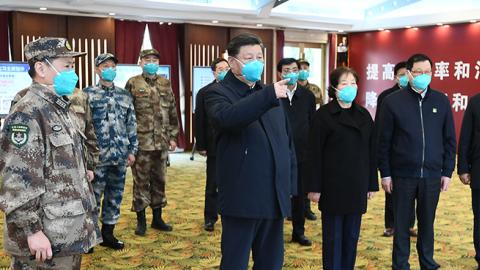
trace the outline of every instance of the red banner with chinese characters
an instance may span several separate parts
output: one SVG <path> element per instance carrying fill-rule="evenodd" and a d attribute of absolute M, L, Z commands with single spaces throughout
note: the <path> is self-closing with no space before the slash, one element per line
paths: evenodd
<path fill-rule="evenodd" d="M 356 101 L 368 109 L 374 117 L 377 97 L 384 90 L 394 86 L 393 66 L 398 62 L 405 61 L 412 55 L 416 53 L 423 53 L 429 56 L 434 64 L 432 68 L 432 88 L 444 92 L 450 100 L 454 117 L 456 130 L 458 139 L 461 123 L 469 98 L 480 91 L 480 23 L 469 23 L 463 24 L 435 26 L 418 28 L 409 28 L 386 31 L 382 31 L 355 33 L 349 34 L 349 61 L 350 67 L 357 71 L 360 77 L 358 95 Z"/>

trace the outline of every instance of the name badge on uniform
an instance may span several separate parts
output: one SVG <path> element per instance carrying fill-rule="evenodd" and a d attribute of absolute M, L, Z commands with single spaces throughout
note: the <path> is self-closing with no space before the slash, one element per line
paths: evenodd
<path fill-rule="evenodd" d="M 433 108 L 432 112 L 433 110 L 433 113 L 437 113 L 437 108 Z"/>
<path fill-rule="evenodd" d="M 18 148 L 22 147 L 23 146 L 28 142 L 29 134 L 29 128 L 27 125 L 21 124 L 13 124 L 8 127 L 10 134 L 9 138 L 11 143 Z"/>

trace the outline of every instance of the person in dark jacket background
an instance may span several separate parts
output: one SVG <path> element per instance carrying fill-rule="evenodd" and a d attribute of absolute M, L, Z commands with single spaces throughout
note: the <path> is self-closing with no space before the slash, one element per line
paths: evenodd
<path fill-rule="evenodd" d="M 205 96 L 208 116 L 217 131 L 217 175 L 219 212 L 222 222 L 221 255 L 220 270 L 247 270 L 250 253 L 252 250 L 254 264 L 253 268 L 257 270 L 273 270 L 282 269 L 284 256 L 283 235 L 283 219 L 291 210 L 290 195 L 296 195 L 296 162 L 293 144 L 293 138 L 290 134 L 287 117 L 278 99 L 286 97 L 287 79 L 268 86 L 263 85 L 260 81 L 264 67 L 263 44 L 258 36 L 251 34 L 242 34 L 233 38 L 227 47 L 229 58 L 230 70 L 223 81 L 212 86 Z"/>
<path fill-rule="evenodd" d="M 408 78 L 406 74 L 407 70 L 406 68 L 407 62 L 403 61 L 398 63 L 394 66 L 395 84 L 390 88 L 385 90 L 378 96 L 377 103 L 375 118 L 376 119 L 375 124 L 376 135 L 378 138 L 379 127 L 379 123 L 380 116 L 379 116 L 384 99 L 389 95 L 407 86 L 408 84 Z M 384 213 L 385 229 L 382 236 L 389 237 L 393 236 L 394 232 L 394 226 L 393 203 L 392 196 L 389 192 L 385 192 L 385 211 Z M 410 219 L 410 235 L 414 237 L 418 235 L 417 234 L 414 228 L 415 218 L 415 208 L 412 208 L 412 213 Z"/>
<path fill-rule="evenodd" d="M 293 58 L 285 58 L 280 60 L 277 66 L 277 71 L 279 79 L 291 79 L 288 83 L 287 98 L 280 101 L 287 114 L 291 128 L 294 140 L 297 163 L 297 196 L 292 196 L 292 223 L 293 227 L 292 236 L 292 241 L 304 246 L 311 246 L 311 241 L 305 235 L 305 201 L 306 195 L 304 187 L 305 175 L 305 164 L 307 159 L 308 139 L 308 134 L 311 120 L 315 111 L 316 104 L 314 94 L 306 88 L 297 83 L 299 72 L 299 64 L 297 60 Z"/>
<path fill-rule="evenodd" d="M 421 269 L 436 269 L 440 267 L 433 258 L 434 248 L 434 220 L 440 192 L 448 189 L 455 163 L 455 154 L 456 142 L 453 118 L 450 103 L 447 97 L 442 92 L 429 88 L 432 72 L 432 62 L 428 56 L 421 54 L 415 54 L 407 60 L 407 75 L 409 79 L 409 86 L 403 91 L 398 91 L 386 97 L 382 105 L 378 151 L 378 164 L 382 179 L 382 187 L 386 192 L 393 193 L 394 215 L 394 224 L 395 228 L 392 261 L 392 269 L 409 269 L 410 242 L 409 231 L 411 210 L 417 201 L 418 236 L 417 247 Z"/>
<path fill-rule="evenodd" d="M 368 111 L 361 106 L 353 102 L 356 96 L 358 76 L 354 70 L 346 67 L 341 67 L 334 70 L 330 75 L 330 85 L 328 89 L 329 97 L 333 99 L 326 105 L 317 110 L 312 120 L 309 141 L 310 153 L 309 166 L 309 182 L 307 186 L 308 196 L 313 202 L 319 202 L 322 222 L 323 269 L 340 269 L 345 270 L 354 269 L 362 215 L 367 211 L 367 198 L 371 198 L 378 189 L 378 181 L 373 143 L 374 142 L 373 121 Z"/>
<path fill-rule="evenodd" d="M 470 185 L 472 197 L 472 208 L 474 216 L 473 236 L 475 251 L 475 258 L 478 264 L 478 268 L 480 269 L 480 157 L 480 105 L 480 94 L 477 94 L 470 99 L 463 118 L 458 148 L 458 162 L 457 171 L 462 183 L 466 185 Z"/>
<path fill-rule="evenodd" d="M 210 83 L 199 90 L 196 97 L 195 116 L 195 128 L 196 148 L 201 156 L 207 156 L 206 167 L 206 181 L 205 196 L 204 219 L 204 229 L 207 231 L 213 231 L 215 223 L 218 219 L 217 196 L 217 186 L 215 180 L 216 161 L 215 156 L 216 149 L 215 146 L 216 135 L 213 127 L 207 116 L 205 104 L 205 94 L 212 85 L 215 84 L 224 79 L 225 76 L 229 69 L 228 61 L 223 58 L 217 58 L 212 62 L 211 67 L 215 80 Z"/>

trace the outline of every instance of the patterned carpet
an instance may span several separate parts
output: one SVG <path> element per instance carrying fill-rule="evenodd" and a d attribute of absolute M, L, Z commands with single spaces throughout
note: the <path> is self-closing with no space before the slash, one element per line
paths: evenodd
<path fill-rule="evenodd" d="M 174 226 L 174 231 L 169 233 L 160 233 L 149 228 L 146 237 L 137 237 L 134 233 L 136 222 L 135 213 L 129 212 L 132 196 L 132 174 L 128 174 L 124 200 L 122 206 L 122 214 L 116 230 L 118 238 L 126 242 L 126 249 L 121 251 L 112 251 L 98 246 L 93 254 L 84 256 L 82 269 L 154 269 L 159 270 L 196 269 L 217 269 L 220 261 L 220 224 L 217 224 L 215 232 L 209 234 L 203 230 L 204 177 L 205 159 L 197 155 L 194 161 L 189 160 L 190 154 L 172 154 L 167 186 L 168 205 L 164 211 L 166 220 Z M 435 258 L 442 265 L 442 269 L 475 269 L 474 254 L 472 240 L 472 219 L 469 188 L 461 184 L 456 176 L 450 190 L 442 194 L 437 212 L 436 227 Z M 356 269 L 389 269 L 390 265 L 392 238 L 385 238 L 380 236 L 383 230 L 383 208 L 384 198 L 383 193 L 378 193 L 376 197 L 370 201 L 368 213 L 363 217 L 361 236 L 359 243 Z M 313 247 L 303 247 L 290 243 L 291 231 L 290 221 L 285 222 L 285 260 L 284 269 L 321 269 L 321 229 L 320 221 L 306 221 L 306 235 L 314 241 Z M 413 238 L 411 261 L 412 269 L 419 269 Z M 8 267 L 10 259 L 0 250 L 0 267 Z M 148 211 L 148 221 L 152 217 Z M 3 216 L 0 222 L 3 225 Z"/>

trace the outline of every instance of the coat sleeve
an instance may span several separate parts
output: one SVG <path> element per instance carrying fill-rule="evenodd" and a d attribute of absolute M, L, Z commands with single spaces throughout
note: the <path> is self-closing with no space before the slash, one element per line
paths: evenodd
<path fill-rule="evenodd" d="M 1 182 L 0 183 L 0 208 L 6 215 L 6 225 L 9 229 L 12 226 L 23 231 L 28 236 L 42 229 L 40 201 L 40 197 L 45 193 L 44 170 L 45 152 L 44 141 L 39 124 L 33 118 L 21 112 L 13 112 L 5 121 L 4 127 L 1 134 L 0 141 L 1 152 L 0 161 Z M 26 141 L 15 140 L 15 136 L 23 137 Z"/>
<path fill-rule="evenodd" d="M 84 131 L 86 139 L 85 144 L 87 155 L 86 159 L 87 163 L 87 169 L 93 171 L 99 162 L 99 153 L 100 151 L 98 146 L 98 142 L 95 131 L 93 121 L 93 117 L 89 102 L 89 95 L 84 88 L 79 94 L 72 98 L 72 103 L 76 99 L 78 99 L 85 111 L 84 116 L 85 131 Z"/>
<path fill-rule="evenodd" d="M 329 129 L 328 125 L 322 116 L 322 111 L 318 109 L 312 120 L 310 128 L 309 137 L 309 145 L 307 165 L 307 171 L 306 192 L 322 193 L 322 183 L 323 165 L 322 167 L 323 159 L 323 154 L 325 145 L 328 137 Z"/>
<path fill-rule="evenodd" d="M 207 123 L 206 118 L 207 117 L 205 107 L 205 98 L 204 100 L 206 88 L 202 88 L 198 93 L 196 97 L 195 116 L 195 130 L 196 146 L 196 150 L 203 151 L 207 149 L 207 130 L 208 128 L 206 124 Z"/>
<path fill-rule="evenodd" d="M 281 102 L 280 105 L 284 114 L 287 135 L 289 139 L 289 146 L 290 166 L 290 170 L 291 176 L 290 174 L 291 184 L 291 195 L 293 196 L 297 196 L 299 191 L 298 185 L 298 181 L 301 181 L 301 179 L 298 179 L 298 170 L 296 153 L 295 149 L 294 140 L 293 134 L 288 116 Z"/>
<path fill-rule="evenodd" d="M 139 145 L 137 137 L 137 124 L 135 111 L 133 103 L 133 98 L 130 93 L 128 93 L 128 97 L 129 105 L 127 112 L 127 124 L 126 122 L 128 141 L 129 139 L 128 153 L 134 155 L 136 155 L 138 150 L 138 145 Z"/>
<path fill-rule="evenodd" d="M 468 105 L 463 117 L 461 129 L 460 134 L 458 149 L 458 159 L 457 170 L 459 176 L 466 173 L 470 173 L 471 168 L 470 151 L 472 146 L 474 121 L 473 106 L 471 101 Z"/>
<path fill-rule="evenodd" d="M 231 102 L 223 92 L 218 88 L 214 88 L 207 92 L 206 97 L 207 115 L 218 132 L 227 131 L 238 132 L 253 122 L 257 120 L 266 112 L 271 108 L 280 104 L 275 94 L 274 86 L 271 85 L 264 88 L 234 102 Z"/>
<path fill-rule="evenodd" d="M 456 137 L 453 116 L 449 100 L 445 96 L 446 106 L 445 104 L 446 110 L 446 117 L 444 122 L 443 131 L 443 140 L 444 150 L 443 161 L 442 176 L 451 177 L 455 166 L 456 150 Z"/>
<path fill-rule="evenodd" d="M 378 132 L 378 141 L 375 145 L 377 157 L 376 158 L 381 175 L 382 178 L 387 177 L 391 177 L 390 159 L 390 155 L 393 136 L 394 130 L 394 117 L 389 104 L 384 102 L 381 109 L 378 122 L 378 130 L 374 133 Z"/>
<path fill-rule="evenodd" d="M 377 135 L 375 132 L 375 126 L 373 120 L 367 110 L 365 114 L 368 114 L 370 124 L 372 128 L 372 131 L 370 135 L 370 142 L 369 140 L 370 145 L 369 149 L 370 151 L 369 155 L 370 165 L 370 171 L 369 186 L 368 190 L 371 191 L 379 191 L 378 176 L 377 169 L 376 148 Z"/>
<path fill-rule="evenodd" d="M 171 94 L 171 99 L 169 111 L 169 121 L 170 125 L 169 130 L 169 139 L 173 141 L 177 141 L 177 137 L 179 133 L 179 124 L 177 112 L 175 97 L 172 89 L 170 84 L 169 90 L 170 96 Z"/>

